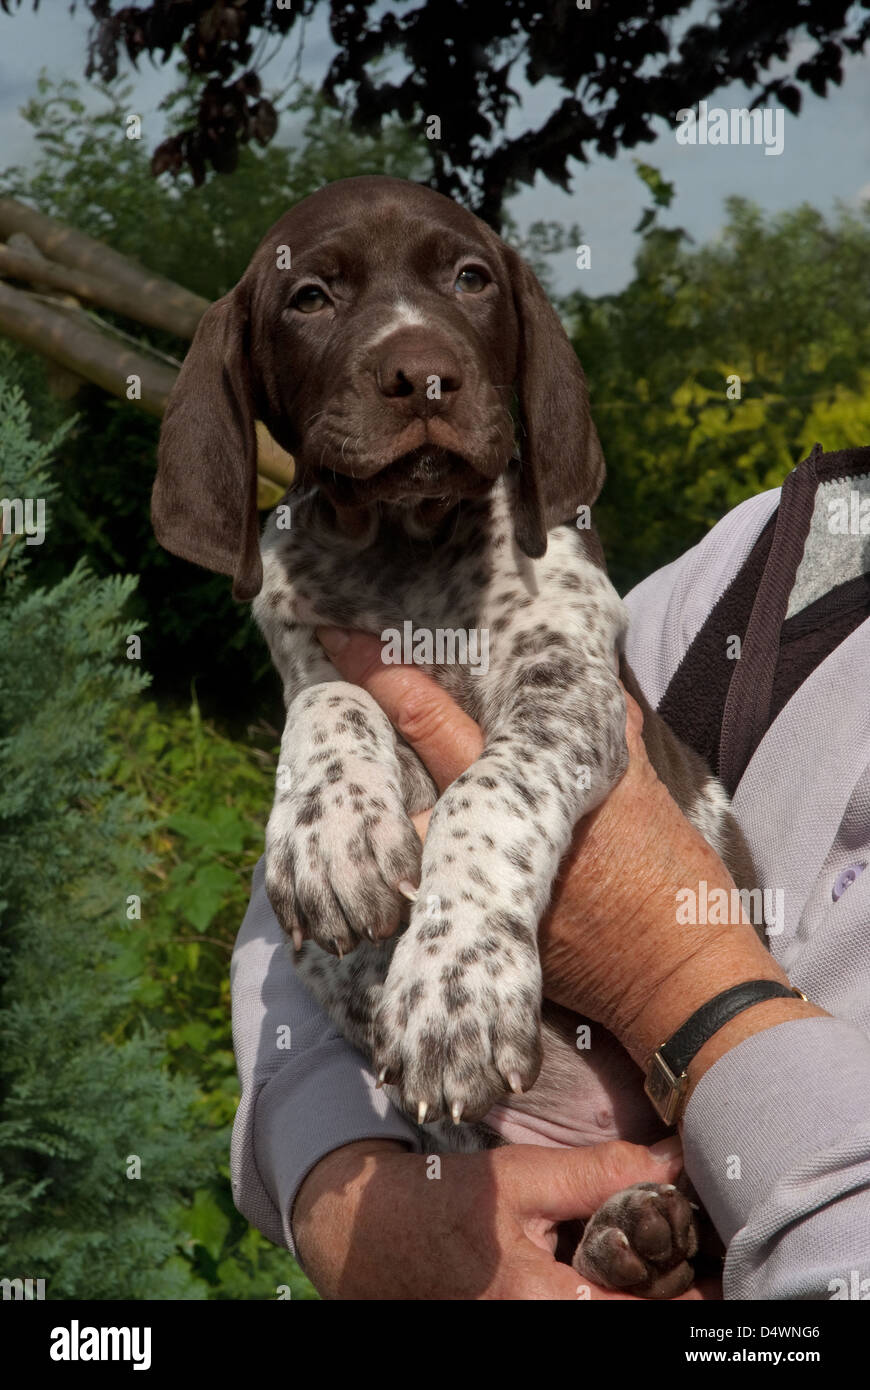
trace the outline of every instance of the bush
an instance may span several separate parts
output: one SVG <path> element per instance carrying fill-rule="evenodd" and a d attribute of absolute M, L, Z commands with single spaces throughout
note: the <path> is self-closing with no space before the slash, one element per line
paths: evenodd
<path fill-rule="evenodd" d="M 193 915 L 192 931 L 204 932 L 223 904 L 227 931 L 240 920 L 244 884 L 237 868 L 232 902 L 215 858 L 246 829 L 253 843 L 255 827 L 227 812 L 201 822 L 184 812 L 215 790 L 202 776 L 217 773 L 207 732 L 191 739 L 190 720 L 160 726 L 139 699 L 146 682 L 129 652 L 138 627 L 124 615 L 135 581 L 115 576 L 99 579 L 82 563 L 48 590 L 32 585 L 33 549 L 6 526 L 0 547 L 0 780 L 2 786 L 0 1077 L 5 1103 L 0 1130 L 0 1270 L 8 1278 L 44 1278 L 50 1299 L 274 1297 L 276 1284 L 289 1282 L 298 1296 L 311 1293 L 287 1255 L 269 1246 L 232 1208 L 225 1168 L 235 1089 L 229 1045 L 225 953 L 218 983 L 189 944 L 172 940 Z M 23 394 L 0 380 L 0 497 L 44 499 L 49 538 L 62 522 L 48 464 L 61 435 L 40 446 L 33 440 Z M 162 823 L 156 821 L 151 777 L 169 807 L 168 787 L 186 789 L 171 802 L 178 819 L 171 834 L 184 849 L 172 863 Z M 153 884 L 164 885 L 163 915 L 149 920 Z M 169 726 L 186 743 L 180 754 L 167 746 L 160 733 Z M 188 855 L 205 824 L 213 838 Z M 232 782 L 254 783 L 254 770 L 247 767 Z M 135 755 L 125 753 L 118 730 L 135 743 Z M 232 745 L 215 741 L 224 756 Z"/>
<path fill-rule="evenodd" d="M 731 198 L 723 234 L 712 244 L 693 248 L 680 230 L 651 227 L 644 239 L 633 282 L 621 293 L 596 299 L 576 293 L 565 306 L 573 327 L 572 338 L 588 375 L 593 410 L 608 463 L 608 481 L 595 513 L 613 578 L 622 591 L 691 547 L 728 511 L 749 496 L 778 485 L 818 439 L 827 451 L 866 443 L 870 437 L 870 285 L 862 269 L 870 253 L 870 201 L 859 214 L 840 206 L 827 217 L 807 205 L 769 218 L 743 199 Z"/>
<path fill-rule="evenodd" d="M 29 574 L 32 549 L 8 530 L 0 549 L 0 643 L 5 654 L 0 675 L 0 778 L 2 782 L 3 990 L 0 1011 L 0 1073 L 6 1102 L 0 1132 L 0 1224 L 4 1232 L 0 1261 L 8 1277 L 46 1278 L 48 1297 L 200 1297 L 201 1286 L 175 1248 L 174 1213 L 191 1189 L 191 1164 L 182 1133 L 196 1095 L 191 1083 L 168 1075 L 165 1057 L 153 1032 L 144 1027 L 119 1042 L 114 1035 L 134 990 L 120 963 L 118 943 L 126 898 L 140 890 L 145 824 L 141 799 L 106 780 L 107 728 L 145 684 L 134 663 L 126 661 L 124 608 L 135 581 L 116 577 L 97 580 L 82 563 L 51 590 L 33 588 Z M 44 498 L 50 530 L 57 522 L 47 462 L 59 436 L 46 448 L 34 444 L 22 395 L 0 383 L 0 454 L 3 498 Z M 142 1177 L 130 1178 L 139 1161 Z"/>
<path fill-rule="evenodd" d="M 289 1284 L 293 1298 L 315 1298 L 313 1289 L 289 1257 L 249 1227 L 233 1206 L 228 1165 L 230 1131 L 238 1096 L 230 1023 L 229 963 L 234 941 L 248 902 L 251 872 L 262 849 L 265 817 L 268 813 L 277 752 L 277 731 L 258 725 L 237 744 L 204 719 L 195 700 L 187 709 L 169 709 L 143 702 L 118 726 L 113 739 L 113 780 L 138 789 L 149 811 L 151 866 L 145 881 L 141 920 L 125 937 L 125 970 L 138 981 L 126 1027 L 160 1030 L 173 1072 L 194 1080 L 200 1097 L 198 1123 L 220 1138 L 219 1160 L 210 1181 L 197 1190 L 192 1210 L 185 1215 L 186 1241 L 197 1273 L 214 1298 L 274 1298 L 277 1285 Z M 186 1136 L 193 1147 L 200 1142 L 199 1129 Z"/>

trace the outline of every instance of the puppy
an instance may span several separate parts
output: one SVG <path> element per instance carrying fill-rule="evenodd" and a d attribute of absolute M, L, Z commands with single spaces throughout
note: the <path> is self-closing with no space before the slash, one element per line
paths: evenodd
<path fill-rule="evenodd" d="M 544 1029 L 537 929 L 577 820 L 599 805 L 627 767 L 621 680 L 642 705 L 649 758 L 685 813 L 723 857 L 740 886 L 753 882 L 751 863 L 721 785 L 649 708 L 621 654 L 627 614 L 608 578 L 589 513 L 604 481 L 604 464 L 580 363 L 535 276 L 517 254 L 472 214 L 425 187 L 390 178 L 362 177 L 327 186 L 292 209 L 268 232 L 238 285 L 205 314 L 170 399 L 163 426 L 152 512 L 158 540 L 174 553 L 232 576 L 237 598 L 250 601 L 283 683 L 286 708 L 276 795 L 266 834 L 266 881 L 270 902 L 296 947 L 296 969 L 350 1041 L 365 1052 L 397 1105 L 427 1132 L 426 1147 L 473 1148 L 519 1138 L 580 1143 L 620 1136 L 645 1142 L 663 1133 L 633 1065 L 604 1034 L 587 1055 L 575 1047 L 575 1019 L 548 1008 Z M 342 680 L 313 635 L 320 622 L 378 633 L 391 656 L 419 661 L 485 729 L 484 754 L 443 794 L 370 696 Z M 695 1237 L 689 1205 L 675 1189 L 644 1184 L 614 1198 L 588 1223 L 574 1265 L 597 1282 L 663 1297 L 689 1286 Z M 259 418 L 296 463 L 295 485 L 258 535 L 255 422 Z M 423 848 L 409 816 L 434 806 Z"/>

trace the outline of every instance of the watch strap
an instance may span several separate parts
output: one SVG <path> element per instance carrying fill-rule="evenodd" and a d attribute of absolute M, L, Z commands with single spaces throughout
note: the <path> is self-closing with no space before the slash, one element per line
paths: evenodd
<path fill-rule="evenodd" d="M 757 980 L 739 984 L 719 994 L 696 1010 L 659 1050 L 673 1071 L 679 1073 L 685 1070 L 701 1047 L 724 1025 L 750 1006 L 773 998 L 796 997 L 793 989 L 778 982 L 769 980 Z"/>
<path fill-rule="evenodd" d="M 702 1046 L 722 1027 L 747 1008 L 757 1003 L 777 998 L 807 998 L 800 990 L 768 979 L 742 983 L 722 992 L 704 1004 L 653 1054 L 648 1067 L 645 1090 L 662 1119 L 669 1124 L 676 1123 L 688 1083 L 687 1068 Z"/>

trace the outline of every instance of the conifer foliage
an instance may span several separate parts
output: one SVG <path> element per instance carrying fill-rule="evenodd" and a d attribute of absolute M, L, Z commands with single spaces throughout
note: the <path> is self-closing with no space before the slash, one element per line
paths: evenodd
<path fill-rule="evenodd" d="M 135 986 L 121 965 L 124 936 L 137 926 L 127 918 L 128 901 L 141 891 L 145 813 L 136 796 L 106 777 L 108 731 L 146 683 L 125 651 L 135 627 L 122 616 L 135 581 L 126 577 L 96 578 L 82 562 L 51 589 L 34 588 L 29 573 L 34 547 L 15 527 L 23 513 L 6 507 L 0 549 L 0 843 L 0 1082 L 3 1104 L 0 1145 L 0 1277 L 46 1279 L 46 1298 L 200 1298 L 205 1290 L 178 1247 L 176 1210 L 190 1197 L 206 1152 L 186 1139 L 195 1089 L 190 1081 L 169 1076 L 157 1035 L 125 1029 L 127 1007 Z M 51 509 L 55 492 L 47 469 L 59 435 L 43 446 L 34 441 L 23 395 L 0 379 L 0 500 L 43 503 L 47 538 L 64 520 Z"/>

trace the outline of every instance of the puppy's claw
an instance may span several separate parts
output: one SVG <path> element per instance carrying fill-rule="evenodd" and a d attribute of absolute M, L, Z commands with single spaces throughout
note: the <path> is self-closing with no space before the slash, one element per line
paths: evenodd
<path fill-rule="evenodd" d="M 520 1076 L 517 1071 L 512 1071 L 507 1075 L 507 1080 L 509 1088 L 513 1093 L 519 1095 L 523 1093 L 523 1089 Z"/>
<path fill-rule="evenodd" d="M 425 1122 L 428 1110 L 428 1104 L 424 1101 L 420 1101 L 418 1105 L 418 1124 L 423 1125 Z"/>
<path fill-rule="evenodd" d="M 418 889 L 408 880 L 401 880 L 398 885 L 398 891 L 409 901 L 413 903 L 416 902 L 418 895 Z"/>
<path fill-rule="evenodd" d="M 292 938 L 295 951 L 297 952 L 301 950 L 303 945 L 303 934 L 301 928 L 295 925 L 292 930 Z"/>
<path fill-rule="evenodd" d="M 376 1083 L 376 1089 L 381 1089 L 386 1082 L 388 1073 L 388 1067 L 384 1066 L 379 1072 Z"/>
<path fill-rule="evenodd" d="M 454 1125 L 459 1125 L 461 1123 L 463 1111 L 463 1106 L 461 1102 L 457 1100 L 453 1104 L 451 1108 L 451 1114 Z"/>

